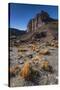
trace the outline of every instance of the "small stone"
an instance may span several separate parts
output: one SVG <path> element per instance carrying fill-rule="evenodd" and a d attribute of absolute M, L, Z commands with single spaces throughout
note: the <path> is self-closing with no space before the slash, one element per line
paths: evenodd
<path fill-rule="evenodd" d="M 24 64 L 24 61 L 23 60 L 19 60 L 18 63 L 20 64 Z"/>

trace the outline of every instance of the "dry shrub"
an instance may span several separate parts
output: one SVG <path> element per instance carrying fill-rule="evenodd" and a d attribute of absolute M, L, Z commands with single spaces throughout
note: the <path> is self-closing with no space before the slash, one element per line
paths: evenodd
<path fill-rule="evenodd" d="M 32 61 L 39 61 L 40 57 L 39 59 L 39 56 L 35 56 L 37 57 L 32 58 Z"/>
<path fill-rule="evenodd" d="M 36 45 L 34 43 L 31 47 L 31 48 L 34 52 L 36 49 Z"/>
<path fill-rule="evenodd" d="M 58 44 L 55 44 L 54 47 L 58 48 Z"/>
<path fill-rule="evenodd" d="M 10 68 L 10 77 L 12 77 L 16 75 L 20 69 L 18 64 L 16 64 L 16 65 Z"/>
<path fill-rule="evenodd" d="M 16 72 L 14 67 L 11 67 L 10 70 L 10 77 L 11 77 L 15 76 Z"/>
<path fill-rule="evenodd" d="M 52 41 L 51 46 L 54 46 L 54 43 Z"/>
<path fill-rule="evenodd" d="M 58 48 L 58 42 L 59 41 L 55 40 L 53 42 L 52 41 L 50 46 L 52 46 Z"/>
<path fill-rule="evenodd" d="M 23 68 L 21 69 L 20 76 L 24 78 L 26 80 L 34 80 L 34 78 L 38 75 L 38 71 L 33 68 L 31 64 L 32 63 L 26 62 L 28 63 L 25 63 Z"/>
<path fill-rule="evenodd" d="M 48 71 L 52 73 L 53 73 L 53 69 L 52 66 L 50 66 L 48 61 L 43 61 L 43 63 L 41 65 L 41 69 L 45 70 L 43 71 Z"/>
<path fill-rule="evenodd" d="M 48 69 L 49 64 L 48 61 L 43 61 L 42 65 L 41 63 L 41 68 L 45 70 L 49 70 Z"/>
<path fill-rule="evenodd" d="M 51 42 L 51 46 L 58 48 L 58 44 L 52 43 Z"/>
<path fill-rule="evenodd" d="M 34 58 L 32 58 L 31 62 L 35 64 L 39 64 L 37 63 L 41 62 L 43 55 L 41 55 L 37 54 Z"/>
<path fill-rule="evenodd" d="M 28 80 L 30 80 L 34 82 L 35 82 L 35 78 L 36 80 L 39 76 L 39 71 L 38 70 L 31 67 L 30 70 L 30 77 L 29 75 Z"/>
<path fill-rule="evenodd" d="M 19 69 L 19 65 L 17 63 L 14 68 L 15 68 L 15 70 Z"/>
<path fill-rule="evenodd" d="M 27 78 L 29 76 L 30 72 L 30 66 L 29 62 L 26 62 L 21 70 L 20 74 L 23 78 Z"/>
<path fill-rule="evenodd" d="M 50 46 L 50 44 L 47 40 L 46 45 L 46 46 Z"/>
<path fill-rule="evenodd" d="M 43 54 L 41 55 L 46 55 L 50 54 L 49 50 L 47 49 L 43 49 L 45 50 L 41 50 L 39 53 L 40 55 Z"/>
<path fill-rule="evenodd" d="M 58 41 L 55 41 L 55 45 L 54 45 L 57 49 L 58 47 Z"/>
<path fill-rule="evenodd" d="M 32 66 L 38 65 L 39 59 L 39 57 L 37 55 L 36 57 L 32 58 L 31 63 Z"/>

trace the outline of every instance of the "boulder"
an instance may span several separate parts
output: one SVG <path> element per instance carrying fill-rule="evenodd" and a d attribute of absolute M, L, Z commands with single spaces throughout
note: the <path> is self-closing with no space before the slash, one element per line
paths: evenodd
<path fill-rule="evenodd" d="M 47 49 L 43 49 L 39 52 L 40 56 L 42 53 L 42 55 L 46 55 L 50 54 L 49 50 Z"/>

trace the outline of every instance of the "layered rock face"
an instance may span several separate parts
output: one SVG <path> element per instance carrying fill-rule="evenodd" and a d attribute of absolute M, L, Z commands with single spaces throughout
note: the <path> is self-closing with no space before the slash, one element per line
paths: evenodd
<path fill-rule="evenodd" d="M 27 26 L 27 30 L 31 32 L 35 31 L 46 23 L 49 23 L 47 22 L 54 20 L 51 18 L 50 17 L 47 12 L 43 11 L 40 12 L 42 13 L 37 14 L 36 17 L 30 20 Z"/>

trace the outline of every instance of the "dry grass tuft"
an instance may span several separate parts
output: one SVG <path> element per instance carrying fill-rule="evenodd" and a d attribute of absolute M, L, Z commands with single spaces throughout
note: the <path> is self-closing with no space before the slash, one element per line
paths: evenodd
<path fill-rule="evenodd" d="M 58 42 L 59 41 L 55 40 L 51 42 L 50 46 L 58 48 Z"/>
<path fill-rule="evenodd" d="M 23 78 L 27 78 L 29 76 L 30 72 L 30 66 L 29 62 L 26 62 L 21 70 L 20 74 Z"/>
<path fill-rule="evenodd" d="M 48 61 L 43 61 L 43 63 L 41 65 L 41 69 L 45 70 L 43 71 L 48 71 L 52 73 L 54 72 L 52 66 L 50 66 Z"/>
<path fill-rule="evenodd" d="M 11 67 L 10 70 L 10 77 L 11 77 L 15 76 L 16 72 L 14 67 Z"/>
<path fill-rule="evenodd" d="M 49 65 L 48 61 L 43 61 L 42 65 L 41 63 L 41 68 L 45 70 L 48 70 Z"/>
<path fill-rule="evenodd" d="M 10 77 L 12 77 L 16 75 L 17 75 L 17 74 L 20 69 L 18 64 L 16 64 L 16 65 L 10 68 Z"/>
<path fill-rule="evenodd" d="M 39 59 L 39 56 L 35 56 L 37 57 L 32 58 L 32 61 L 39 61 L 40 57 Z"/>
<path fill-rule="evenodd" d="M 34 69 L 31 65 L 31 63 L 27 62 L 27 64 L 26 62 L 24 66 L 21 70 L 20 75 L 21 76 L 26 80 L 34 80 L 34 78 L 38 75 L 38 71 Z"/>
<path fill-rule="evenodd" d="M 36 45 L 34 43 L 32 46 L 31 44 L 31 49 L 34 51 L 36 51 Z"/>

